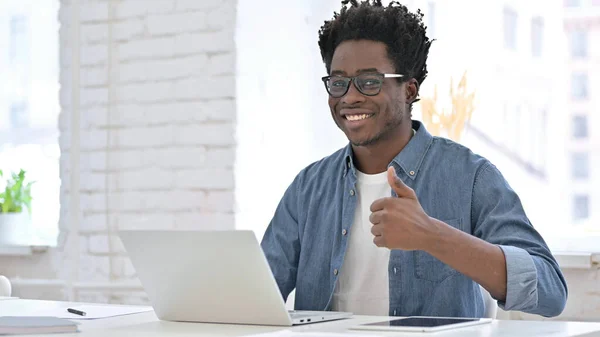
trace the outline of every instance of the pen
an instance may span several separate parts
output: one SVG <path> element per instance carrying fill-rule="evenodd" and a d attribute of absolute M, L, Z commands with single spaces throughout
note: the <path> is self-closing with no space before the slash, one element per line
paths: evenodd
<path fill-rule="evenodd" d="M 86 314 L 85 312 L 70 308 L 68 308 L 67 311 L 74 314 L 82 316 L 85 316 Z"/>

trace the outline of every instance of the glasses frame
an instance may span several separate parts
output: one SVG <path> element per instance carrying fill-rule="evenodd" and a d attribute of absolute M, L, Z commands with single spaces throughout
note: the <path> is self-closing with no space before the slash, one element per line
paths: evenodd
<path fill-rule="evenodd" d="M 346 95 L 349 90 L 350 85 L 354 85 L 357 90 L 362 94 L 366 96 L 374 96 L 378 95 L 381 91 L 382 86 L 383 84 L 383 80 L 379 88 L 375 94 L 368 94 L 362 91 L 360 87 L 356 84 L 355 79 L 363 75 L 369 74 L 370 75 L 375 75 L 379 76 L 382 80 L 386 78 L 401 78 L 405 76 L 401 74 L 381 73 L 364 73 L 352 77 L 336 75 L 331 75 L 325 76 L 321 78 L 329 95 L 334 98 L 340 98 Z M 342 95 L 336 96 L 331 94 L 329 87 L 327 83 L 332 77 L 337 77 L 347 79 L 348 83 L 345 90 Z"/>

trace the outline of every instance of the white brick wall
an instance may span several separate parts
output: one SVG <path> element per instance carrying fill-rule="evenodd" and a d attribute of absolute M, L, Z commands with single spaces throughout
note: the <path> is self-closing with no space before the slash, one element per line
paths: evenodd
<path fill-rule="evenodd" d="M 146 24 L 148 33 L 153 36 L 164 35 L 168 35 L 193 32 L 207 30 L 208 28 L 208 16 L 206 12 L 200 11 L 198 12 L 178 13 L 167 15 L 160 14 L 156 15 L 151 15 L 146 18 Z"/>
<path fill-rule="evenodd" d="M 144 0 L 130 1 L 125 1 L 118 4 L 116 10 L 116 19 L 121 19 L 142 18 L 146 17 L 150 14 L 172 13 L 174 9 L 176 1 L 170 0 L 156 0 L 144 1 L 145 3 L 141 7 L 140 2 Z"/>
<path fill-rule="evenodd" d="M 75 269 L 79 278 L 69 280 L 83 287 L 66 296 L 74 300 L 119 303 L 147 303 L 148 299 L 142 291 L 99 290 L 97 284 L 135 281 L 136 273 L 115 231 L 119 229 L 147 228 L 154 229 L 189 229 L 234 228 L 233 167 L 235 156 L 235 42 L 236 0 L 203 1 L 161 0 L 89 0 L 79 2 L 79 40 L 73 41 L 74 9 L 72 1 L 62 0 L 59 18 L 61 24 L 60 35 L 61 82 L 60 99 L 62 110 L 59 123 L 61 152 L 61 227 L 63 236 L 68 236 L 67 246 L 77 241 L 77 259 L 69 255 L 69 248 L 51 253 L 60 262 L 50 268 L 47 277 L 54 278 L 54 274 L 69 275 Z M 73 227 L 69 217 L 75 210 L 70 210 L 72 197 L 78 197 L 80 221 Z M 79 55 L 79 87 L 73 87 L 73 48 Z M 80 127 L 72 130 L 73 114 L 77 112 L 72 105 L 73 96 L 78 94 Z M 80 172 L 71 172 L 71 160 L 77 160 L 72 144 L 80 144 L 79 162 Z M 28 298 L 29 288 L 16 286 L 17 295 Z M 79 174 L 79 186 L 71 186 L 72 174 Z"/>

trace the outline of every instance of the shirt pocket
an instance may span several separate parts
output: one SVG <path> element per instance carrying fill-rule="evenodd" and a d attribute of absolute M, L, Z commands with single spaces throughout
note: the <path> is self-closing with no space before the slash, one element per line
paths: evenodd
<path fill-rule="evenodd" d="M 456 270 L 424 251 L 414 251 L 415 275 L 417 279 L 435 282 L 440 282 L 458 273 Z M 460 229 L 461 219 L 454 219 L 450 220 L 442 220 L 447 224 L 453 227 Z"/>

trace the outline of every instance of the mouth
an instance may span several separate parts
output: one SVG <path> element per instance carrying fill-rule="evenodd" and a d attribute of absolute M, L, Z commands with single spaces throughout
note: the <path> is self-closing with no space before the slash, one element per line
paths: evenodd
<path fill-rule="evenodd" d="M 373 113 L 353 113 L 351 114 L 342 114 L 343 123 L 345 127 L 346 131 L 353 132 L 359 132 L 372 123 L 372 118 L 376 115 Z"/>
<path fill-rule="evenodd" d="M 339 113 L 343 119 L 354 122 L 359 121 L 365 120 L 374 116 L 375 115 L 371 110 L 360 108 L 342 108 Z"/>
<path fill-rule="evenodd" d="M 362 114 L 351 114 L 343 115 L 343 118 L 349 121 L 355 122 L 356 121 L 361 121 L 370 118 L 374 116 L 374 114 L 370 113 L 366 113 Z"/>
<path fill-rule="evenodd" d="M 371 110 L 359 108 L 344 108 L 340 110 L 341 118 L 345 121 L 344 125 L 345 124 L 347 128 L 352 129 L 358 131 L 358 129 L 368 124 L 370 119 L 376 115 Z"/>

